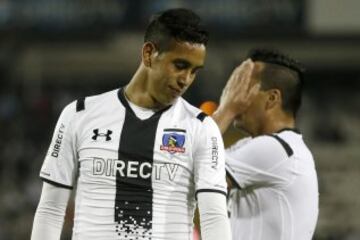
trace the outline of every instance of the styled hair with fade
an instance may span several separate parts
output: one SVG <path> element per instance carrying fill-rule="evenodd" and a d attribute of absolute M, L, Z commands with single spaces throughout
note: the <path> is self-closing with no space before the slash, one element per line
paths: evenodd
<path fill-rule="evenodd" d="M 168 50 L 171 40 L 174 40 L 184 42 L 198 43 L 202 44 L 207 45 L 208 39 L 208 33 L 205 29 L 201 23 L 201 19 L 197 14 L 190 10 L 182 8 L 178 8 L 174 9 L 170 9 L 156 14 L 151 17 L 150 22 L 146 30 L 144 38 L 144 42 L 152 42 L 155 46 L 159 52 Z"/>
<path fill-rule="evenodd" d="M 304 83 L 304 75 L 305 69 L 299 62 L 288 56 L 276 50 L 264 49 L 254 49 L 248 52 L 248 58 L 255 62 L 259 61 L 265 63 L 265 67 L 260 74 L 261 90 L 265 90 L 276 89 L 280 90 L 282 97 L 282 107 L 284 111 L 291 114 L 295 117 L 301 105 L 302 92 Z"/>

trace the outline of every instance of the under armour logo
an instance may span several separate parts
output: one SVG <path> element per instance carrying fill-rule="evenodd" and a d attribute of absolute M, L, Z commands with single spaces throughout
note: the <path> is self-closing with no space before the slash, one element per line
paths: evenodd
<path fill-rule="evenodd" d="M 111 136 L 110 136 L 113 132 L 111 130 L 107 130 L 107 133 L 99 133 L 99 129 L 94 129 L 93 131 L 94 135 L 92 137 L 93 140 L 97 140 L 98 137 L 105 137 L 107 138 L 104 140 L 109 141 L 111 140 Z"/>

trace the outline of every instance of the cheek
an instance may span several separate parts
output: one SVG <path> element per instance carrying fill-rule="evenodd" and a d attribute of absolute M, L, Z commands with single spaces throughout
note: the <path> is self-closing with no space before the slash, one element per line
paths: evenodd
<path fill-rule="evenodd" d="M 191 76 L 190 84 L 188 85 L 191 85 L 194 81 L 196 77 L 196 74 L 195 74 Z"/>
<path fill-rule="evenodd" d="M 254 101 L 249 107 L 246 112 L 245 115 L 246 116 L 247 120 L 252 121 L 262 118 L 263 112 L 263 107 L 261 103 L 257 101 Z"/>
<path fill-rule="evenodd" d="M 151 72 L 149 84 L 150 84 L 152 88 L 158 89 L 163 83 L 166 78 L 166 75 L 163 70 L 159 69 L 157 69 Z"/>
<path fill-rule="evenodd" d="M 169 81 L 169 79 L 172 79 L 175 75 L 174 69 L 170 68 L 172 67 L 168 65 L 163 65 L 161 66 L 155 70 L 155 74 L 154 74 L 156 78 L 156 82 L 161 85 L 163 83 L 165 83 Z"/>

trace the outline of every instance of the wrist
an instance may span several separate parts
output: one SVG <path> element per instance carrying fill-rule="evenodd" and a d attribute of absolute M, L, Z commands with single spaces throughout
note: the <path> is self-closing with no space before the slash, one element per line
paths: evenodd
<path fill-rule="evenodd" d="M 227 119 L 232 121 L 236 116 L 237 115 L 236 112 L 231 110 L 231 108 L 225 107 L 221 107 L 221 104 L 218 109 L 213 113 L 216 114 L 220 116 L 221 116 L 221 118 Z"/>
<path fill-rule="evenodd" d="M 229 110 L 225 108 L 219 108 L 213 113 L 212 118 L 214 119 L 218 126 L 222 134 L 224 134 L 233 120 L 235 118 L 236 114 Z"/>

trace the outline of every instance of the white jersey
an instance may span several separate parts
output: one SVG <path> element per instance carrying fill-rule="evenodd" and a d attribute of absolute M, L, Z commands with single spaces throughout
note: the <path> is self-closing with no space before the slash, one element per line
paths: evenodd
<path fill-rule="evenodd" d="M 239 142 L 227 150 L 226 170 L 228 175 L 239 188 L 230 191 L 229 208 L 233 239 L 238 240 L 310 240 L 315 230 L 318 214 L 318 181 L 313 158 L 311 153 L 303 141 L 302 134 L 286 129 L 276 134 L 260 136 L 252 139 L 248 138 Z"/>
<path fill-rule="evenodd" d="M 143 120 L 135 115 L 121 89 L 79 100 L 68 105 L 63 111 L 58 121 L 50 147 L 39 176 L 45 181 L 64 187 L 71 188 L 76 187 L 75 212 L 73 234 L 72 240 L 159 239 L 192 239 L 193 217 L 196 193 L 204 191 L 218 192 L 226 195 L 225 168 L 225 152 L 220 132 L 214 121 L 199 110 L 180 98 L 171 106 Z"/>

